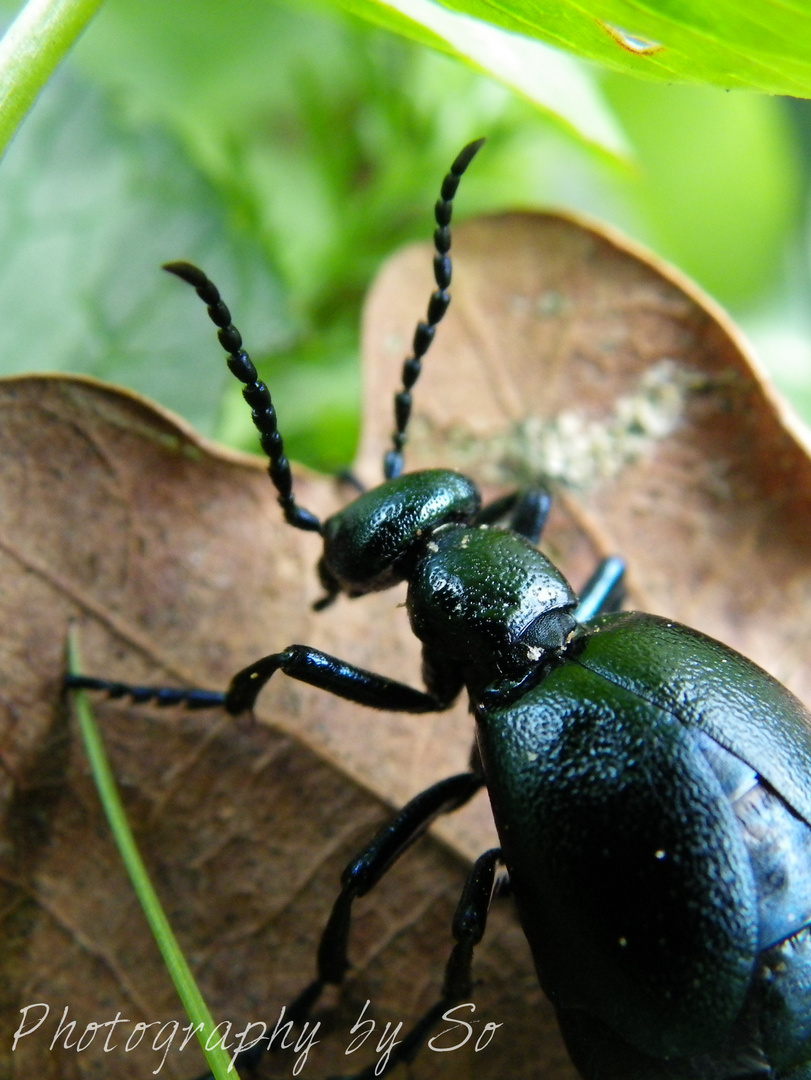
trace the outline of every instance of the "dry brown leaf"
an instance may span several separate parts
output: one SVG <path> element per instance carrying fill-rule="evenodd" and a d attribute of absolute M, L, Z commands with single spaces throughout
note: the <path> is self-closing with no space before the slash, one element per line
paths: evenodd
<path fill-rule="evenodd" d="M 180 1019 L 179 1006 L 109 837 L 79 741 L 59 696 L 68 621 L 78 622 L 87 671 L 148 683 L 223 687 L 231 673 L 251 659 L 296 640 L 319 640 L 308 604 L 318 592 L 312 571 L 318 541 L 283 526 L 262 464 L 207 447 L 174 421 L 133 396 L 86 381 L 33 377 L 2 383 L 0 590 L 4 617 L 2 760 L 3 791 L 2 878 L 5 945 L 0 1075 L 19 1078 L 147 1077 L 161 1062 L 148 1037 L 138 1050 L 123 1051 L 137 1024 Z M 147 864 L 216 1017 L 242 1027 L 246 1019 L 271 1021 L 313 975 L 315 945 L 337 891 L 340 871 L 392 812 L 300 742 L 264 726 L 227 720 L 216 712 L 193 716 L 100 703 L 96 712 Z M 374 903 L 360 902 L 352 942 L 353 973 L 343 996 L 332 1043 L 313 1050 L 304 1075 L 323 1076 L 353 1068 L 357 1059 L 343 1057 L 352 1024 L 369 998 L 379 1021 L 411 1022 L 437 999 L 451 920 L 466 869 L 459 859 L 428 840 L 379 886 Z M 489 1053 L 423 1054 L 416 1076 L 450 1078 L 532 1076 L 540 1063 L 551 1077 L 571 1078 L 548 1006 L 541 1003 L 525 943 L 509 911 L 500 910 L 477 963 L 479 1017 L 509 1026 Z M 375 716 L 281 679 L 278 693 L 268 695 L 263 712 L 291 729 L 315 700 L 313 719 L 325 725 L 345 711 L 359 740 L 373 739 Z M 301 478 L 301 499 L 323 514 L 336 499 L 330 482 Z M 11 1048 L 23 1008 L 43 1001 L 51 1007 L 43 1026 Z M 203 1069 L 196 1050 L 168 1059 L 160 1074 L 187 1080 Z M 106 1028 L 79 1054 L 74 1045 L 88 1023 L 110 1023 L 118 1014 L 130 1022 L 117 1028 L 105 1054 Z M 49 1052 L 64 1007 L 77 1025 L 69 1050 Z M 380 663 L 398 670 L 384 633 L 376 634 Z M 274 1064 L 275 1075 L 291 1075 L 293 1057 Z"/>
<path fill-rule="evenodd" d="M 732 324 L 716 306 L 681 276 L 612 233 L 561 216 L 513 214 L 466 223 L 455 230 L 453 302 L 415 392 L 415 423 L 407 454 L 408 468 L 455 464 L 489 486 L 521 483 L 544 474 L 558 480 L 559 512 L 545 540 L 557 563 L 579 584 L 603 553 L 621 553 L 629 563 L 629 606 L 674 617 L 728 643 L 772 672 L 807 702 L 811 700 L 808 629 L 811 606 L 811 485 L 807 434 L 774 400 Z M 418 306 L 429 288 L 430 249 L 413 246 L 388 263 L 368 300 L 365 325 L 367 418 L 362 460 L 371 469 L 385 447 L 392 421 L 375 403 L 394 392 L 411 330 L 401 311 Z"/>
<path fill-rule="evenodd" d="M 454 232 L 453 300 L 417 384 L 406 468 L 449 466 L 473 475 L 491 495 L 544 476 L 561 477 L 543 547 L 578 588 L 602 557 L 619 553 L 628 560 L 628 607 L 672 617 L 730 644 L 775 675 L 807 703 L 811 703 L 808 633 L 811 615 L 811 464 L 800 426 L 777 403 L 730 320 L 689 281 L 614 233 L 556 215 L 513 214 L 464 223 Z M 346 714 L 313 725 L 313 738 L 358 778 L 398 804 L 419 786 L 464 767 L 471 723 L 462 706 L 438 717 L 375 717 L 375 740 L 357 740 L 357 717 Z M 415 322 L 432 287 L 430 246 L 414 245 L 388 261 L 368 296 L 364 318 L 365 422 L 357 472 L 369 485 L 377 483 L 393 426 L 391 405 Z M 318 628 L 335 652 L 352 640 L 352 659 L 374 668 L 379 635 L 393 633 L 389 593 L 335 608 Z M 436 830 L 469 858 L 478 853 L 490 824 L 488 804 L 484 800 L 439 824 Z M 399 670 L 419 679 L 419 649 L 401 616 L 395 650 Z"/>
<path fill-rule="evenodd" d="M 418 686 L 420 658 L 397 590 L 312 614 L 318 539 L 284 527 L 262 466 L 207 446 L 173 420 L 132 397 L 84 381 L 31 378 L 4 383 L 1 468 L 0 587 L 5 619 L 2 760 L 5 803 L 2 868 L 7 949 L 1 1071 L 13 1077 L 147 1076 L 160 1060 L 154 1053 L 104 1054 L 96 1043 L 82 1053 L 50 1054 L 39 1032 L 8 1052 L 21 1005 L 49 1000 L 48 1032 L 65 1004 L 80 1024 L 111 1020 L 119 1009 L 134 1021 L 167 1020 L 180 1014 L 109 840 L 83 757 L 58 695 L 66 623 L 78 619 L 87 671 L 133 681 L 222 687 L 235 669 L 298 640 Z M 552 470 L 564 478 L 546 546 L 578 586 L 600 555 L 617 550 L 629 559 L 632 606 L 669 614 L 730 642 L 811 698 L 807 651 L 811 469 L 803 449 L 780 421 L 727 324 L 693 292 L 613 239 L 561 218 L 513 216 L 463 225 L 455 235 L 454 301 L 418 387 L 408 466 L 461 464 L 493 489 Z M 465 768 L 472 731 L 463 705 L 443 716 L 416 718 L 370 713 L 280 677 L 262 694 L 260 711 L 277 729 L 107 705 L 98 712 L 149 865 L 218 1018 L 271 1019 L 310 976 L 315 939 L 331 904 L 341 867 L 387 813 L 369 790 L 398 805 L 433 780 Z M 332 1047 L 314 1050 L 304 1074 L 318 1077 L 356 1066 L 342 1055 L 347 1030 L 368 996 L 378 1017 L 407 1023 L 435 998 L 464 867 L 433 841 L 419 844 L 360 908 L 351 950 L 358 969 L 348 984 Z M 413 1076 L 572 1079 L 546 1005 L 541 1005 L 525 944 L 509 912 L 495 910 L 476 963 L 478 1015 L 506 1025 L 482 1054 L 421 1054 Z M 430 288 L 430 254 L 411 248 L 388 264 L 370 297 L 365 327 L 368 409 L 360 472 L 376 483 L 405 346 Z M 447 821 L 446 835 L 469 856 L 491 844 L 486 801 Z M 324 516 L 341 500 L 331 483 L 300 477 L 300 503 Z M 169 1061 L 161 1073 L 188 1080 L 199 1066 Z"/>

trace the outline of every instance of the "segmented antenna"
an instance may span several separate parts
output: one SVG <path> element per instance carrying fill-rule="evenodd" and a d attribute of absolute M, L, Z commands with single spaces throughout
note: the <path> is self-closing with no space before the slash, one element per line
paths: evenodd
<path fill-rule="evenodd" d="M 227 364 L 230 370 L 244 386 L 242 392 L 245 400 L 251 408 L 253 421 L 260 435 L 261 446 L 269 458 L 268 473 L 279 494 L 278 500 L 283 510 L 285 519 L 290 525 L 303 530 L 321 532 L 321 523 L 315 515 L 297 505 L 292 494 L 292 476 L 289 462 L 284 453 L 282 438 L 278 431 L 276 413 L 268 389 L 261 380 L 248 354 L 242 348 L 242 337 L 232 322 L 230 313 L 215 286 L 200 269 L 189 263 L 181 261 L 163 265 L 163 269 L 191 285 L 206 305 L 209 317 L 218 328 L 218 340 L 228 354 Z"/>
<path fill-rule="evenodd" d="M 411 414 L 412 400 L 411 391 L 421 372 L 421 361 L 433 340 L 436 327 L 443 317 L 450 303 L 451 261 L 448 253 L 451 245 L 450 226 L 453 200 L 461 177 L 486 139 L 482 138 L 469 144 L 459 153 L 443 181 L 439 199 L 435 206 L 436 229 L 434 233 L 435 254 L 434 259 L 434 274 L 437 287 L 429 299 L 426 322 L 418 322 L 412 345 L 413 354 L 404 362 L 402 374 L 403 390 L 395 395 L 394 406 L 396 429 L 393 435 L 393 449 L 387 452 L 384 458 L 384 475 L 387 480 L 400 475 L 403 465 L 403 450 L 406 440 L 406 431 Z"/>

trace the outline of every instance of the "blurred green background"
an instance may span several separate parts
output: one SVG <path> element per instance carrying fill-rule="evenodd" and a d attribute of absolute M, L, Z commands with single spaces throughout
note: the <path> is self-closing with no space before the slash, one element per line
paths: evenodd
<path fill-rule="evenodd" d="M 570 208 L 612 223 L 678 266 L 726 307 L 750 338 L 777 383 L 808 422 L 811 418 L 811 321 L 809 317 L 808 204 L 811 152 L 811 104 L 749 92 L 648 83 L 572 60 L 557 86 L 569 111 L 566 123 L 462 62 L 342 14 L 329 4 L 272 0 L 109 0 L 27 118 L 0 166 L 0 279 L 5 315 L 0 327 L 2 374 L 33 370 L 81 371 L 137 389 L 187 417 L 201 431 L 248 450 L 257 447 L 250 420 L 197 301 L 157 269 L 161 262 L 182 257 L 199 262 L 217 282 L 274 397 L 289 455 L 318 468 L 334 470 L 351 463 L 357 434 L 359 398 L 358 339 L 362 295 L 382 261 L 403 242 L 430 236 L 438 182 L 458 149 L 471 138 L 486 134 L 489 143 L 465 181 L 459 216 L 516 208 Z M 577 133 L 580 77 L 592 83 L 603 117 L 624 133 L 627 153 L 618 154 Z"/>

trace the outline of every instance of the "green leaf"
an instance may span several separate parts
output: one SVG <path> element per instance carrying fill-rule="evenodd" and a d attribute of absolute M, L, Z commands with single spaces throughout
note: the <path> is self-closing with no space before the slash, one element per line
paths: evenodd
<path fill-rule="evenodd" d="M 515 33 L 524 34 L 627 73 L 655 80 L 707 83 L 728 88 L 751 88 L 803 97 L 811 96 L 811 10 L 805 2 L 787 4 L 777 0 L 714 0 L 598 0 L 587 4 L 568 0 L 540 4 L 537 0 L 443 0 L 443 7 Z M 411 11 L 413 21 L 428 26 L 418 14 L 426 0 L 393 0 L 388 6 L 402 12 Z M 355 11 L 384 5 L 380 2 L 353 0 Z"/>
<path fill-rule="evenodd" d="M 345 372 L 355 360 L 362 294 L 379 263 L 401 242 L 430 234 L 437 185 L 456 151 L 469 139 L 487 133 L 488 153 L 466 183 L 459 215 L 533 202 L 538 153 L 528 154 L 524 130 L 534 145 L 551 135 L 589 160 L 604 162 L 569 126 L 565 137 L 526 101 L 464 63 L 348 17 L 334 8 L 268 2 L 231 9 L 214 0 L 175 0 L 170 6 L 150 0 L 120 0 L 103 11 L 75 54 L 78 62 L 121 101 L 134 126 L 148 120 L 171 127 L 218 193 L 231 218 L 254 236 L 283 280 L 298 315 L 295 340 L 268 350 L 243 321 L 241 305 L 226 294 L 263 377 L 273 386 L 289 454 L 316 467 L 330 468 L 350 462 L 357 428 L 356 378 L 343 377 L 341 401 L 331 391 L 333 428 L 328 439 L 320 437 L 326 426 L 296 424 L 329 362 L 338 361 Z M 217 435 L 245 447 L 257 445 L 248 415 L 231 409 L 227 391 Z M 561 85 L 561 99 L 575 99 L 575 89 Z"/>
<path fill-rule="evenodd" d="M 726 94 L 709 87 L 651 85 L 641 95 L 638 81 L 614 76 L 605 79 L 606 93 L 622 119 L 637 150 L 638 170 L 627 180 L 636 211 L 645 216 L 650 231 L 645 240 L 724 303 L 741 311 L 774 288 L 782 271 L 783 255 L 802 221 L 801 176 L 788 115 L 781 100 L 756 94 Z"/>
<path fill-rule="evenodd" d="M 517 92 L 583 139 L 616 156 L 628 156 L 629 149 L 621 129 L 607 106 L 591 71 L 563 53 L 523 36 L 506 32 L 482 20 L 449 11 L 430 0 L 337 0 L 340 6 L 353 14 L 420 42 L 448 52 L 490 75 Z"/>
<path fill-rule="evenodd" d="M 204 432 L 212 432 L 218 419 L 220 394 L 230 377 L 198 301 L 159 270 L 162 262 L 183 257 L 203 265 L 240 313 L 240 321 L 259 352 L 286 344 L 291 332 L 283 296 L 258 245 L 233 232 L 216 193 L 190 164 L 173 138 L 147 127 L 136 133 L 119 124 L 101 96 L 73 78 L 61 76 L 47 90 L 12 144 L 0 170 L 0 251 L 0 289 L 4 298 L 4 317 L 0 324 L 0 373 L 50 370 L 78 372 L 126 385 L 175 410 Z"/>

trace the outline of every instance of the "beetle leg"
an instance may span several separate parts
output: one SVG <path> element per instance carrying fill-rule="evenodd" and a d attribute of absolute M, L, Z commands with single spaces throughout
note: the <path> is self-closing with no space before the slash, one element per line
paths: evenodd
<path fill-rule="evenodd" d="M 620 610 L 624 597 L 623 581 L 625 570 L 625 562 L 615 555 L 602 560 L 581 591 L 575 617 L 578 622 L 585 622 L 601 614 L 612 613 Z"/>
<path fill-rule="evenodd" d="M 490 902 L 494 892 L 496 866 L 501 860 L 501 850 L 497 848 L 486 852 L 477 859 L 468 876 L 453 919 L 452 932 L 456 942 L 446 965 L 441 999 L 423 1015 L 400 1043 L 395 1046 L 383 1068 L 377 1071 L 377 1063 L 373 1063 L 356 1075 L 335 1080 L 370 1080 L 384 1075 L 401 1062 L 410 1062 L 418 1052 L 429 1032 L 449 1009 L 469 998 L 472 986 L 471 970 L 474 947 L 483 939 Z"/>
<path fill-rule="evenodd" d="M 385 710 L 415 713 L 438 711 L 448 707 L 453 699 L 447 700 L 345 662 L 321 651 L 302 645 L 292 645 L 282 652 L 264 657 L 238 673 L 232 680 L 225 697 L 225 708 L 234 715 L 252 709 L 260 691 L 276 671 L 280 670 L 291 677 L 322 689 L 347 700 L 370 707 Z"/>
<path fill-rule="evenodd" d="M 68 673 L 64 677 L 63 687 L 72 690 L 92 690 L 105 692 L 112 699 L 128 697 L 137 704 L 152 702 L 160 706 L 168 707 L 182 705 L 191 710 L 207 708 L 222 707 L 225 703 L 226 697 L 225 693 L 204 690 L 166 687 L 140 686 Z"/>
<path fill-rule="evenodd" d="M 336 474 L 336 478 L 338 482 L 351 488 L 358 494 L 362 494 L 367 491 L 367 487 L 356 475 L 350 468 L 342 468 Z"/>
<path fill-rule="evenodd" d="M 417 795 L 397 815 L 346 868 L 341 878 L 342 888 L 323 934 L 318 952 L 318 980 L 323 983 L 340 984 L 348 967 L 347 946 L 351 905 L 355 898 L 367 894 L 413 842 L 420 837 L 438 816 L 454 811 L 466 803 L 483 784 L 483 775 L 468 771 L 444 780 Z"/>
<path fill-rule="evenodd" d="M 69 689 L 99 690 L 114 698 L 129 697 L 138 704 L 153 702 L 161 706 L 183 706 L 190 709 L 224 707 L 233 715 L 252 710 L 259 693 L 275 672 L 281 670 L 290 677 L 325 690 L 337 696 L 362 705 L 383 710 L 417 713 L 440 711 L 450 706 L 461 687 L 448 688 L 450 696 L 422 691 L 348 663 L 313 648 L 301 645 L 292 645 L 284 651 L 264 657 L 236 674 L 225 693 L 205 690 L 132 685 L 108 680 L 68 674 L 64 678 L 64 686 Z"/>
<path fill-rule="evenodd" d="M 346 867 L 341 877 L 341 888 L 321 937 L 317 955 L 317 976 L 283 1012 L 286 1018 L 300 1024 L 306 1019 L 326 985 L 340 985 L 349 967 L 348 944 L 352 902 L 369 892 L 400 857 L 427 829 L 438 816 L 460 809 L 483 785 L 484 779 L 480 772 L 470 771 L 442 780 L 414 797 L 400 811 Z M 467 924 L 470 920 L 467 911 L 479 894 L 471 883 L 481 858 L 473 868 L 455 916 L 454 933 L 458 942 L 446 973 L 442 1002 L 446 1001 L 449 987 L 454 993 L 460 988 L 463 997 L 469 984 L 469 959 L 464 962 L 481 935 L 473 940 Z M 422 1035 L 441 1014 L 435 1006 L 418 1024 L 401 1045 L 408 1044 L 412 1057 L 422 1039 Z M 269 1048 L 260 1043 L 237 1055 L 235 1065 L 253 1067 Z M 404 1059 L 399 1047 L 394 1052 L 397 1061 Z M 488 903 L 493 881 L 486 892 Z M 212 1080 L 209 1073 L 198 1080 Z M 420 1031 L 419 1039 L 413 1038 L 418 1027 Z M 484 918 L 480 916 L 482 934 L 484 928 Z"/>
<path fill-rule="evenodd" d="M 551 504 L 551 496 L 547 488 L 539 487 L 515 491 L 486 505 L 478 512 L 473 521 L 473 525 L 486 525 L 505 520 L 510 529 L 537 545 L 545 525 Z"/>
<path fill-rule="evenodd" d="M 463 674 L 460 670 L 458 662 L 454 660 L 450 661 L 436 650 L 432 650 L 425 644 L 422 651 L 422 661 L 421 672 L 423 681 L 429 694 L 441 701 L 449 704 L 456 700 L 464 685 Z M 475 771 L 481 771 L 481 765 L 471 759 L 471 768 Z"/>

